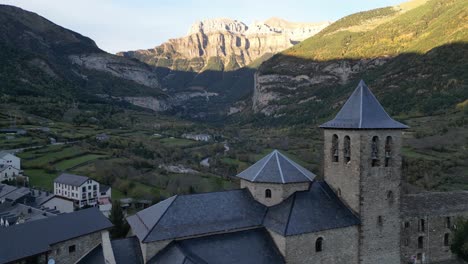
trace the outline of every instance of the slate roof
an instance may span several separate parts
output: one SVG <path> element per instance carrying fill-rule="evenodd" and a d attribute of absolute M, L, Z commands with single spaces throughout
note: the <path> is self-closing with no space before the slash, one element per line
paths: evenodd
<path fill-rule="evenodd" d="M 237 177 L 253 182 L 274 183 L 279 183 L 284 184 L 289 183 L 308 182 L 313 181 L 316 175 L 294 162 L 278 151 L 275 150 L 242 172 L 237 175 Z"/>
<path fill-rule="evenodd" d="M 264 226 L 284 236 L 288 236 L 314 232 L 331 229 L 341 228 L 354 225 L 358 225 L 361 221 L 345 206 L 324 181 L 315 181 L 308 191 L 297 192 L 284 201 L 280 204 L 269 208 L 264 221 Z"/>
<path fill-rule="evenodd" d="M 112 240 L 111 244 L 116 264 L 142 264 L 144 263 L 138 238 L 134 236 L 128 238 Z M 77 264 L 106 264 L 104 257 L 102 245 L 99 245 L 80 260 Z"/>
<path fill-rule="evenodd" d="M 70 213 L 64 214 L 49 218 L 11 226 L 7 228 L 0 228 L 0 263 L 5 263 L 24 258 L 30 256 L 44 253 L 50 250 L 50 245 L 106 229 L 112 227 L 111 222 L 96 208 L 90 208 Z"/>
<path fill-rule="evenodd" d="M 259 203 L 253 198 L 247 189 L 237 190 L 179 196 L 174 196 L 137 213 L 127 218 L 128 223 L 130 224 L 135 235 L 143 242 L 150 242 L 218 232 L 222 232 L 246 228 L 257 227 L 262 224 L 263 217 L 266 211 L 266 207 Z"/>
<path fill-rule="evenodd" d="M 98 185 L 100 186 L 99 189 L 100 192 L 107 192 L 111 187 L 107 185 L 102 184 Z"/>
<path fill-rule="evenodd" d="M 171 243 L 168 247 L 159 253 L 148 262 L 150 264 L 154 263 L 163 264 L 234 264 L 242 263 L 243 264 L 279 264 L 286 263 L 268 233 L 264 228 L 258 228 L 256 229 L 222 234 L 184 240 Z"/>
<path fill-rule="evenodd" d="M 424 193 L 403 195 L 401 201 L 402 217 L 417 217 L 431 215 L 433 216 L 440 215 L 459 214 L 461 212 L 468 212 L 468 191 L 456 191 L 454 192 L 428 192 Z"/>
<path fill-rule="evenodd" d="M 89 178 L 85 176 L 75 175 L 73 174 L 63 173 L 57 177 L 54 181 L 54 183 L 59 183 L 67 185 L 77 186 L 78 187 L 80 186 L 88 180 L 89 180 Z"/>
<path fill-rule="evenodd" d="M 320 126 L 322 128 L 347 129 L 405 129 L 409 127 L 394 120 L 389 116 L 376 98 L 366 85 L 362 79 L 355 90 L 338 113 L 334 119 L 325 123 Z"/>

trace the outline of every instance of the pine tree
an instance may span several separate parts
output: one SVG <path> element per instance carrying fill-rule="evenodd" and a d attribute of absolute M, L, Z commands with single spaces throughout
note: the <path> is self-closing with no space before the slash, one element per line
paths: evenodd
<path fill-rule="evenodd" d="M 121 206 L 121 204 L 119 200 L 115 201 L 114 200 L 109 218 L 109 220 L 113 223 L 114 227 L 111 230 L 111 235 L 112 239 L 125 237 L 128 232 L 129 228 L 128 224 L 125 219 L 125 215 Z"/>

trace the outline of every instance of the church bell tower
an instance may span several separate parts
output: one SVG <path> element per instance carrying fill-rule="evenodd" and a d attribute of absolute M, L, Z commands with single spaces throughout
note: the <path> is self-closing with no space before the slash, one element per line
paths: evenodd
<path fill-rule="evenodd" d="M 360 83 L 334 119 L 321 125 L 324 133 L 324 179 L 334 190 L 343 202 L 349 206 L 360 219 L 361 223 L 359 230 L 359 264 L 391 264 L 400 263 L 400 206 L 402 130 L 409 127 L 392 119 L 386 112 L 364 82 L 361 79 Z"/>

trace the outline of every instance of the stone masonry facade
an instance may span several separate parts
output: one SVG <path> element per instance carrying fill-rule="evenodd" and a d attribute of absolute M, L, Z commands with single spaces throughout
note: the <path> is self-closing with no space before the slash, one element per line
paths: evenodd
<path fill-rule="evenodd" d="M 293 194 L 298 191 L 304 191 L 309 189 L 310 183 L 306 182 L 298 183 L 278 184 L 274 183 L 255 183 L 251 182 L 241 179 L 241 183 L 240 181 L 241 188 L 248 188 L 250 192 L 257 201 L 267 206 L 271 206 L 279 204 Z M 271 197 L 266 197 L 265 193 L 267 189 L 271 191 Z"/>
<path fill-rule="evenodd" d="M 101 243 L 102 239 L 101 232 L 97 232 L 90 234 L 69 240 L 56 244 L 51 246 L 50 254 L 48 255 L 49 259 L 54 259 L 56 263 L 75 263 L 97 246 Z"/>

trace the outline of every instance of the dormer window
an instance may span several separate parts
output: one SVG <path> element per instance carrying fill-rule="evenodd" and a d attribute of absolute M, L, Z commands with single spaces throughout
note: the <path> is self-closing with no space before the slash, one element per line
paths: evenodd
<path fill-rule="evenodd" d="M 334 162 L 338 162 L 339 160 L 338 146 L 339 142 L 338 136 L 335 133 L 332 138 L 332 150 L 331 148 L 332 160 Z"/>
<path fill-rule="evenodd" d="M 376 136 L 375 136 L 372 138 L 371 153 L 372 167 L 376 167 L 380 165 L 379 156 L 379 138 Z"/>
<path fill-rule="evenodd" d="M 272 194 L 270 189 L 266 189 L 265 192 L 265 198 L 271 198 Z"/>

